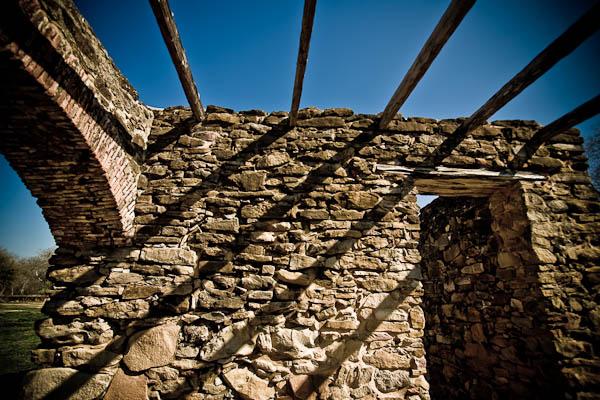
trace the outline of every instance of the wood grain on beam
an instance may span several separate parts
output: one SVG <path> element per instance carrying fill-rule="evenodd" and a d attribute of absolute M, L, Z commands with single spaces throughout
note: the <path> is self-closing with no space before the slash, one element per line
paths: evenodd
<path fill-rule="evenodd" d="M 453 0 L 418 55 L 388 103 L 383 113 L 379 126 L 380 129 L 385 129 L 417 85 L 441 50 L 475 2 L 475 0 Z"/>
<path fill-rule="evenodd" d="M 510 165 L 514 169 L 519 168 L 532 157 L 542 144 L 561 132 L 574 126 L 592 117 L 600 112 L 600 94 L 575 109 L 537 131 L 531 139 L 521 148 L 516 157 Z"/>
<path fill-rule="evenodd" d="M 593 7 L 536 57 L 521 71 L 516 75 L 495 94 L 478 110 L 469 118 L 458 127 L 454 134 L 464 136 L 470 131 L 485 123 L 490 117 L 563 58 L 569 54 L 585 40 L 600 28 L 600 3 L 596 3 Z"/>
<path fill-rule="evenodd" d="M 174 20 L 173 15 L 167 0 L 149 0 L 151 6 L 164 40 L 176 69 L 187 99 L 191 107 L 194 117 L 199 121 L 203 120 L 205 115 L 189 65 L 185 52 L 180 39 L 179 33 Z"/>
<path fill-rule="evenodd" d="M 491 171 L 483 169 L 468 169 L 464 168 L 438 167 L 433 168 L 427 167 L 419 167 L 413 168 L 394 165 L 376 164 L 376 171 L 415 176 L 428 177 L 441 177 L 466 178 L 470 177 L 495 179 L 504 180 L 543 180 L 547 178 L 543 175 L 535 174 L 525 171 Z"/>
<path fill-rule="evenodd" d="M 302 25 L 295 78 L 291 108 L 289 116 L 290 127 L 295 126 L 302 92 L 304 78 L 308 56 L 310 43 L 317 0 L 305 0 L 304 7 Z"/>

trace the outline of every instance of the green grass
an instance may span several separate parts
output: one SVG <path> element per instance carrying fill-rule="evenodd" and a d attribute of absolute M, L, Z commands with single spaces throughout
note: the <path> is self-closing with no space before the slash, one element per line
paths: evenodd
<path fill-rule="evenodd" d="M 0 375 L 10 373 L 15 373 L 34 368 L 37 366 L 30 361 L 30 351 L 38 346 L 40 341 L 34 330 L 34 325 L 35 321 L 46 317 L 40 311 L 41 305 L 22 305 L 16 304 L 4 305 L 0 305 Z"/>

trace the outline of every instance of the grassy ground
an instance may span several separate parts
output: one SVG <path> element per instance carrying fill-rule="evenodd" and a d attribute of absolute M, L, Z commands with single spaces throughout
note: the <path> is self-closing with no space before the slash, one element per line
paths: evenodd
<path fill-rule="evenodd" d="M 40 342 L 34 331 L 34 324 L 36 320 L 43 319 L 45 316 L 40 312 L 41 304 L 0 304 L 0 375 L 19 372 L 37 367 L 30 360 L 30 351 L 36 347 Z"/>

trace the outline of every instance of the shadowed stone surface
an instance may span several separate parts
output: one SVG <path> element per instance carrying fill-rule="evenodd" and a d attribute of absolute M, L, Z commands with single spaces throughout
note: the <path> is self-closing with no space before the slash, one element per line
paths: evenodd
<path fill-rule="evenodd" d="M 103 394 L 111 381 L 112 377 L 106 374 L 92 374 L 84 373 L 72 368 L 47 368 L 31 371 L 26 374 L 23 383 L 23 398 L 33 400 L 41 400 L 51 396 L 51 398 L 68 398 L 74 400 L 86 400 L 95 399 Z"/>
<path fill-rule="evenodd" d="M 128 375 L 120 368 L 115 375 L 103 399 L 106 400 L 148 400 L 147 389 L 147 377 L 144 375 Z"/>
<path fill-rule="evenodd" d="M 143 371 L 153 367 L 167 365 L 174 360 L 178 337 L 181 328 L 176 325 L 161 325 L 136 333 L 129 339 L 127 351 L 123 357 L 123 361 L 131 371 Z"/>
<path fill-rule="evenodd" d="M 245 368 L 240 369 L 235 369 L 227 372 L 223 375 L 227 383 L 240 395 L 242 399 L 248 400 L 261 399 L 269 399 L 273 398 L 275 391 L 271 386 L 270 388 L 267 381 L 258 377 L 247 369 Z"/>

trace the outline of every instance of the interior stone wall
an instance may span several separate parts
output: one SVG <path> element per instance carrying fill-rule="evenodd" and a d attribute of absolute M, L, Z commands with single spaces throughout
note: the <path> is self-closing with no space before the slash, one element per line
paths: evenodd
<path fill-rule="evenodd" d="M 426 347 L 428 363 L 428 371 L 434 399 L 506 399 L 565 398 L 565 383 L 559 373 L 558 356 L 553 345 L 548 318 L 549 301 L 542 294 L 538 276 L 538 265 L 532 263 L 530 240 L 528 234 L 529 226 L 522 192 L 518 185 L 496 192 L 490 199 L 471 199 L 467 198 L 439 199 L 423 210 L 421 251 L 425 290 L 424 307 L 427 311 Z"/>
<path fill-rule="evenodd" d="M 558 388 L 566 397 L 593 392 L 597 373 L 594 346 L 596 246 L 597 200 L 579 160 L 581 141 L 576 130 L 567 131 L 539 151 L 523 169 L 547 176 L 538 183 L 471 177 L 441 178 L 437 176 L 390 172 L 377 166 L 382 162 L 406 166 L 428 165 L 436 156 L 444 166 L 501 170 L 539 125 L 531 122 L 507 121 L 487 125 L 439 158 L 439 150 L 461 121 L 396 118 L 385 133 L 376 129 L 378 116 L 353 113 L 350 109 L 302 109 L 297 129 L 288 128 L 286 112 L 240 112 L 209 105 L 205 122 L 195 123 L 188 108 L 157 109 L 138 185 L 134 237 L 131 246 L 84 249 L 61 246 L 52 260 L 51 278 L 55 293 L 43 310 L 50 317 L 36 327 L 43 343 L 32 355 L 41 368 L 26 375 L 25 398 L 51 396 L 93 399 L 144 398 L 231 399 L 237 398 L 316 399 L 384 398 L 428 399 L 438 393 L 476 396 L 484 390 L 516 398 L 552 382 L 554 376 L 574 378 Z M 544 268 L 571 269 L 554 247 L 555 242 L 568 248 L 575 242 L 580 248 L 570 256 L 574 267 L 582 270 L 581 286 L 568 284 L 557 273 L 550 284 Z M 440 200 L 427 208 L 421 224 L 415 193 L 437 191 L 447 196 L 477 196 L 481 199 Z M 555 227 L 574 229 L 574 217 L 582 226 L 568 243 L 547 239 Z M 552 301 L 576 309 L 573 297 L 578 298 L 581 331 L 571 321 L 576 317 L 553 310 Z M 557 218 L 548 216 L 546 205 L 562 211 Z M 572 203 L 572 192 L 586 200 Z"/>

